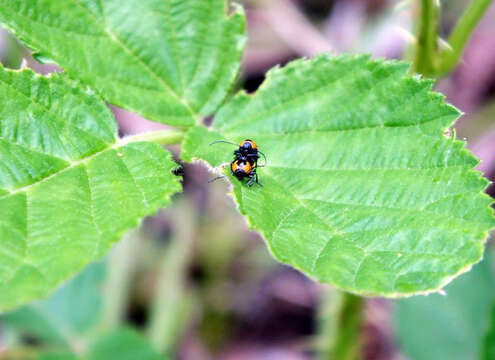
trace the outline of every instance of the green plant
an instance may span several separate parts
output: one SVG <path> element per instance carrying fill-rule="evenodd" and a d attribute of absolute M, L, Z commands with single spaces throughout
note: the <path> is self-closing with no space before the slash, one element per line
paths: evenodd
<path fill-rule="evenodd" d="M 440 8 L 440 2 L 437 0 L 421 0 L 416 51 L 414 61 L 414 70 L 419 73 L 430 76 L 435 76 L 447 73 L 453 69 L 459 61 L 465 45 L 476 25 L 490 4 L 492 0 L 472 0 L 450 34 L 444 46 L 440 46 L 441 40 L 438 34 L 439 22 L 441 13 Z"/>
<path fill-rule="evenodd" d="M 1 127 L 0 152 L 0 206 L 3 216 L 0 225 L 0 310 L 6 310 L 51 293 L 56 286 L 90 262 L 102 257 L 124 232 L 137 226 L 142 218 L 169 204 L 169 196 L 181 190 L 178 179 L 171 171 L 175 164 L 161 145 L 182 144 L 181 160 L 201 160 L 218 169 L 232 157 L 230 146 L 207 146 L 214 140 L 254 139 L 268 158 L 268 165 L 258 171 L 263 187 L 248 188 L 227 174 L 233 186 L 233 197 L 252 230 L 262 233 L 273 256 L 319 281 L 329 283 L 345 291 L 367 296 L 399 297 L 440 291 L 447 283 L 481 259 L 488 231 L 495 226 L 489 197 L 481 193 L 488 182 L 472 169 L 478 161 L 448 131 L 460 113 L 431 90 L 433 82 L 408 73 L 407 63 L 371 59 L 365 55 L 318 56 L 310 60 L 299 60 L 268 72 L 264 85 L 252 96 L 242 92 L 229 99 L 228 95 L 239 69 L 245 39 L 243 10 L 235 6 L 226 16 L 223 0 L 55 1 L 24 2 L 11 0 L 0 3 L 0 21 L 13 31 L 39 61 L 58 63 L 66 73 L 41 77 L 28 70 L 0 70 Z M 104 101 L 176 128 L 119 139 L 114 120 Z M 432 66 L 436 24 L 425 0 L 423 10 L 425 42 L 419 45 L 414 69 L 426 74 L 451 69 L 461 50 L 442 69 Z M 204 116 L 215 115 L 211 129 L 202 125 Z M 461 35 L 453 35 L 453 46 L 462 50 Z"/>

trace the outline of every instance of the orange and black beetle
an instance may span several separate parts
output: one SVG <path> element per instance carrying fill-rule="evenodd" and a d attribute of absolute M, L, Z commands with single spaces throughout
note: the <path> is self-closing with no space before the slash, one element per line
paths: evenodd
<path fill-rule="evenodd" d="M 253 182 L 255 182 L 260 185 L 262 185 L 258 181 L 258 176 L 256 172 L 257 166 L 255 162 L 253 166 L 249 161 L 238 159 L 234 159 L 231 163 L 231 172 L 240 182 L 245 178 L 249 179 L 246 184 L 247 186 L 251 186 Z"/>
<path fill-rule="evenodd" d="M 253 141 L 249 139 L 244 139 L 239 145 L 238 149 L 234 151 L 234 158 L 231 164 L 231 172 L 237 179 L 241 181 L 246 178 L 248 179 L 246 185 L 251 187 L 254 181 L 261 186 L 258 180 L 258 176 L 256 172 L 257 167 L 262 167 L 266 165 L 266 157 L 262 152 L 258 150 L 257 144 Z M 262 166 L 257 164 L 259 157 L 258 153 L 264 157 L 265 162 Z M 211 143 L 210 145 L 221 142 L 236 145 L 236 144 L 223 140 L 219 140 Z"/>

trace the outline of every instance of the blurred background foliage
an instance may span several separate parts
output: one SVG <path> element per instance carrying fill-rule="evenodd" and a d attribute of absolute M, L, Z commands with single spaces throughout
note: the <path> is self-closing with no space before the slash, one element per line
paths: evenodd
<path fill-rule="evenodd" d="M 344 349 L 337 360 L 358 358 L 391 360 L 408 359 L 495 359 L 495 287 L 493 249 L 488 242 L 485 260 L 445 288 L 445 293 L 399 300 L 366 299 L 363 311 L 330 287 L 318 284 L 271 259 L 260 236 L 249 231 L 228 194 L 228 185 L 223 181 L 207 184 L 211 174 L 200 164 L 185 164 L 184 193 L 175 196 L 172 206 L 145 220 L 140 228 L 126 236 L 105 259 L 88 267 L 57 290 L 50 298 L 32 303 L 0 317 L 0 359 L 72 359 L 83 355 L 90 359 L 219 359 L 226 360 L 335 358 L 335 348 Z M 268 68 L 301 57 L 309 57 L 321 52 L 365 52 L 377 57 L 415 60 L 418 28 L 421 18 L 420 3 L 429 1 L 359 0 L 244 0 L 249 40 L 243 61 L 243 71 L 235 88 L 254 92 L 261 83 Z M 446 74 L 416 65 L 416 69 L 438 79 L 436 89 L 446 94 L 447 100 L 465 113 L 455 126 L 457 138 L 466 139 L 470 150 L 483 161 L 477 167 L 488 179 L 495 180 L 495 9 L 492 2 L 475 29 L 457 66 Z M 54 65 L 40 65 L 8 32 L 0 32 L 0 61 L 9 68 L 30 67 L 43 74 L 60 70 Z M 470 2 L 465 0 L 442 1 L 438 44 L 441 51 L 446 46 L 442 39 L 447 37 Z M 122 136 L 165 127 L 113 107 Z M 494 184 L 487 191 L 495 196 Z M 181 150 L 172 148 L 176 155 Z"/>

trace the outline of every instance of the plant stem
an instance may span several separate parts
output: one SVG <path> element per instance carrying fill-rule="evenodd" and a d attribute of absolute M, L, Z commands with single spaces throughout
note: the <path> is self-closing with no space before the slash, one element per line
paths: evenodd
<path fill-rule="evenodd" d="M 182 140 L 185 134 L 185 130 L 157 130 L 159 131 L 148 132 L 130 136 L 122 138 L 121 142 L 125 144 L 132 142 L 137 142 L 141 141 L 150 142 L 161 145 L 170 145 L 179 144 Z"/>
<path fill-rule="evenodd" d="M 159 352 L 163 354 L 171 352 L 179 335 L 187 311 L 191 304 L 191 299 L 187 297 L 184 284 L 186 268 L 190 257 L 194 234 L 196 216 L 194 208 L 187 199 L 182 199 L 172 214 L 174 227 L 174 234 L 164 254 L 159 270 L 158 283 L 151 310 L 151 318 L 148 330 L 148 335 L 152 343 Z"/>
<path fill-rule="evenodd" d="M 322 360 L 355 360 L 361 358 L 361 349 L 362 341 L 360 331 L 363 320 L 365 300 L 360 297 L 334 289 L 329 289 L 323 296 L 320 308 L 320 334 L 323 347 L 319 357 Z"/>
<path fill-rule="evenodd" d="M 415 72 L 425 75 L 429 75 L 433 74 L 435 69 L 436 51 L 437 33 L 440 10 L 439 0 L 421 0 L 421 5 L 419 26 L 417 38 L 416 51 L 413 68 Z"/>
<path fill-rule="evenodd" d="M 107 261 L 107 270 L 104 288 L 105 293 L 103 307 L 102 330 L 109 331 L 119 326 L 122 322 L 128 305 L 130 285 L 135 263 L 135 256 L 139 243 L 139 237 L 136 230 L 125 235 L 112 251 Z"/>
<path fill-rule="evenodd" d="M 441 62 L 439 72 L 444 73 L 449 71 L 456 66 L 468 39 L 477 24 L 492 1 L 490 0 L 472 0 L 452 31 L 448 39 L 450 49 L 446 49 L 440 53 Z"/>

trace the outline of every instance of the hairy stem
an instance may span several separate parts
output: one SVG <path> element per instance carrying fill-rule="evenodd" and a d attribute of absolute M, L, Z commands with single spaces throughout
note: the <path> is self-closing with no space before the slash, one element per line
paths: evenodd
<path fill-rule="evenodd" d="M 361 358 L 361 349 L 362 341 L 360 332 L 363 321 L 364 309 L 364 299 L 360 297 L 334 289 L 328 289 L 322 299 L 319 316 L 320 320 L 320 334 L 322 346 L 322 350 L 319 357 L 322 360 L 355 360 Z"/>
<path fill-rule="evenodd" d="M 148 335 L 152 343 L 159 352 L 163 354 L 171 352 L 180 334 L 185 314 L 190 307 L 191 299 L 187 297 L 184 284 L 186 269 L 190 257 L 195 227 L 195 211 L 191 204 L 186 199 L 182 199 L 172 214 L 174 227 L 174 234 L 163 255 L 162 262 L 159 270 L 158 283 L 151 310 L 151 318 L 148 330 Z"/>
<path fill-rule="evenodd" d="M 152 142 L 156 144 L 163 145 L 170 145 L 179 144 L 182 140 L 185 134 L 185 130 L 160 130 L 156 131 L 153 131 L 125 137 L 120 141 L 124 143 L 137 142 L 143 141 L 146 142 Z"/>
<path fill-rule="evenodd" d="M 443 50 L 440 56 L 441 63 L 440 64 L 439 72 L 444 73 L 453 69 L 457 64 L 464 48 L 472 32 L 479 21 L 492 1 L 493 0 L 472 0 L 463 14 L 452 31 L 448 39 L 448 42 L 451 48 Z"/>
<path fill-rule="evenodd" d="M 417 41 L 413 69 L 416 72 L 425 75 L 430 75 L 434 73 L 435 69 L 437 33 L 440 10 L 439 0 L 421 0 L 421 4 L 419 24 L 417 35 Z"/>

